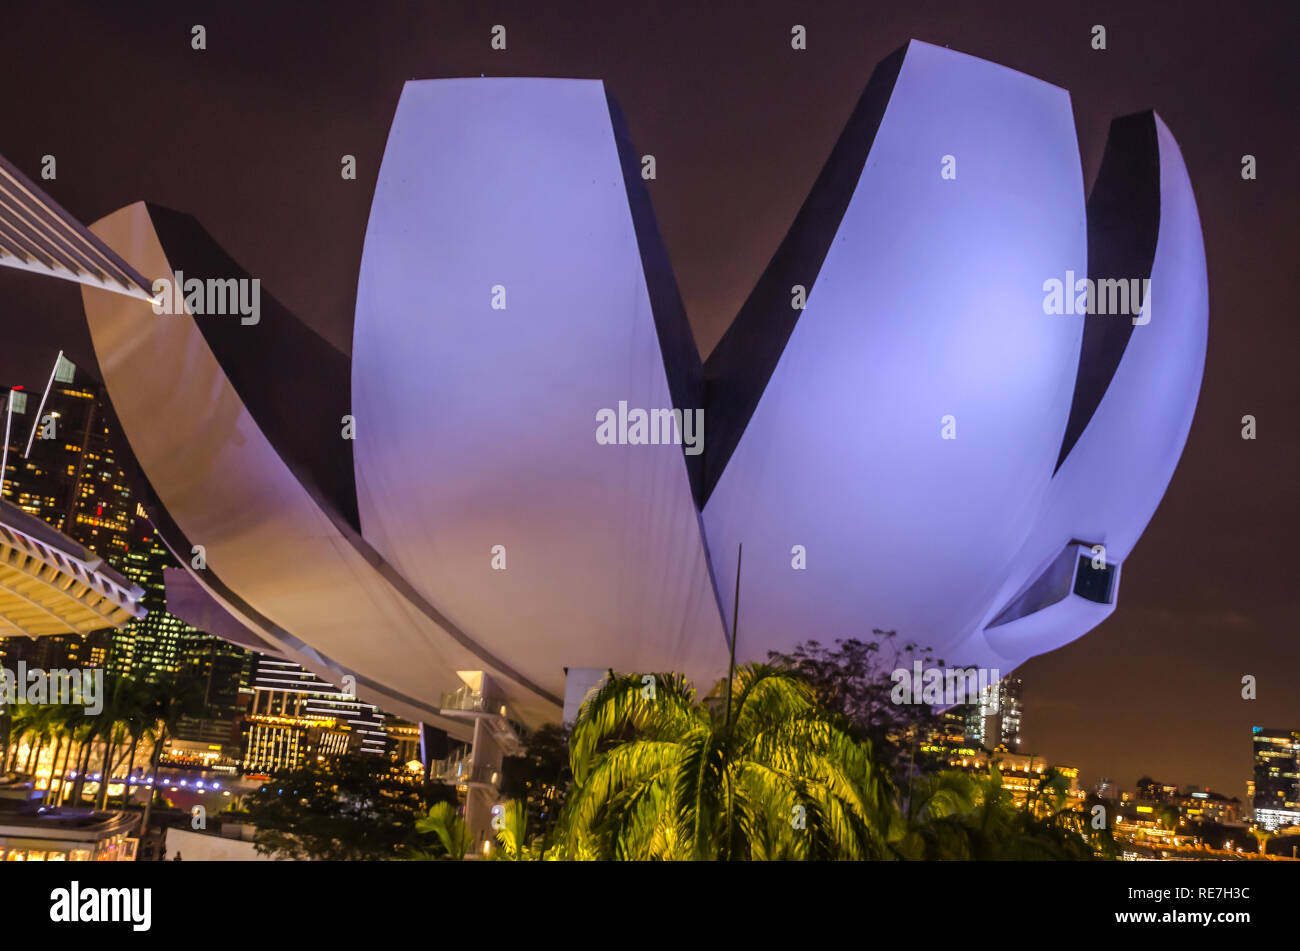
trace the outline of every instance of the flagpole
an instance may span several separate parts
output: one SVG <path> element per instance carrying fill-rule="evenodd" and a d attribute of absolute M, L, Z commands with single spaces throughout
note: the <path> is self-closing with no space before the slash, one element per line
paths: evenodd
<path fill-rule="evenodd" d="M 0 454 L 0 498 L 3 498 L 5 481 L 7 469 L 7 459 L 13 408 L 12 389 L 6 396 L 6 403 L 7 407 L 5 431 L 3 446 L 3 450 Z"/>
<path fill-rule="evenodd" d="M 738 628 L 738 612 L 741 564 L 743 548 L 743 543 L 738 545 L 737 569 L 733 607 L 733 624 L 730 642 L 729 672 L 727 681 L 726 702 L 726 723 L 729 728 L 731 717 L 732 683 L 734 679 L 737 632 Z"/>

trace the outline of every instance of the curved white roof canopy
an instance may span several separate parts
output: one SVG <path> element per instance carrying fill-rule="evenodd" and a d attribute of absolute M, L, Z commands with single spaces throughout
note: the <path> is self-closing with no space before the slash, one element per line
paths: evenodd
<path fill-rule="evenodd" d="M 140 601 L 145 593 L 102 563 L 100 558 L 36 518 L 9 503 L 0 501 L 0 636 L 77 634 L 122 627 L 147 613 Z"/>

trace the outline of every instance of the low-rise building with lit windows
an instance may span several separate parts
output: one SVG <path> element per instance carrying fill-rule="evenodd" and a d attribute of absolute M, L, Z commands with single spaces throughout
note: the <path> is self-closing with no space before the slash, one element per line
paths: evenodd
<path fill-rule="evenodd" d="M 1086 795 L 1078 786 L 1078 767 L 1056 764 L 1035 755 L 1010 752 L 1003 750 L 991 752 L 972 746 L 961 747 L 955 746 L 942 747 L 934 746 L 929 750 L 940 757 L 940 764 L 949 768 L 975 773 L 987 772 L 991 764 L 996 765 L 1000 773 L 1003 787 L 1010 792 L 1017 806 L 1023 806 L 1048 772 L 1053 770 L 1067 781 L 1066 792 L 1068 802 L 1079 802 Z"/>
<path fill-rule="evenodd" d="M 5 810 L 0 810 L 0 861 L 135 861 L 139 839 L 134 836 L 140 818 L 137 814 L 115 811 L 104 812 L 78 809 L 66 809 L 60 811 L 40 814 Z"/>

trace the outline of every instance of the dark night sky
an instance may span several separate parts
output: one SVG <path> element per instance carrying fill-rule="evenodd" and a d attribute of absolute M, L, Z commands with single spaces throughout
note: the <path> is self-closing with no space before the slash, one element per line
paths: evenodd
<path fill-rule="evenodd" d="M 1086 184 L 1092 186 L 1111 117 L 1154 106 L 1179 140 L 1199 203 L 1209 269 L 1210 333 L 1203 392 L 1184 456 L 1160 509 L 1125 567 L 1119 607 L 1111 619 L 1080 641 L 1025 664 L 1027 749 L 1081 767 L 1087 783 L 1108 774 L 1128 788 L 1144 771 L 1167 782 L 1204 784 L 1244 798 L 1253 724 L 1300 728 L 1295 490 L 1297 307 L 1297 64 L 1292 45 L 1300 22 L 1295 3 L 1088 3 L 896 2 L 553 3 L 385 3 L 277 10 L 266 4 L 133 4 L 132 13 L 91 4 L 10 4 L 0 34 L 0 152 L 36 179 L 44 153 L 57 156 L 58 179 L 42 185 L 84 223 L 143 198 L 192 213 L 273 294 L 345 350 L 349 347 L 359 260 L 375 177 L 402 83 L 407 79 L 491 75 L 604 78 L 623 108 L 637 149 L 658 157 L 652 200 L 702 352 L 709 352 L 775 250 L 876 63 L 912 37 L 971 53 L 1062 86 L 1072 94 Z M 4 269 L 0 271 L 0 382 L 42 385 L 59 347 L 83 365 L 92 362 L 77 288 Z M 345 152 L 359 157 L 358 181 L 342 181 L 338 163 Z M 508 27 L 508 51 L 489 50 L 489 30 L 497 22 Z M 1259 419 L 1259 439 L 1242 441 L 1240 418 L 1249 412 Z M 790 50 L 790 26 L 808 27 L 808 51 Z M 1244 153 L 1258 156 L 1259 181 L 1240 180 Z M 1241 675 L 1258 676 L 1259 700 L 1240 699 Z M 190 26 L 207 26 L 208 50 L 190 50 Z M 1089 48 L 1092 24 L 1107 26 L 1108 50 Z"/>

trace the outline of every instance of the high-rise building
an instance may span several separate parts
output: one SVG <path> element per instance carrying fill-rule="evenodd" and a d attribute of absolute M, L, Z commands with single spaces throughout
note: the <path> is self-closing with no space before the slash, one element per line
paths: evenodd
<path fill-rule="evenodd" d="M 196 634 L 193 628 L 167 612 L 163 570 L 174 562 L 148 521 L 144 509 L 137 504 L 133 529 L 127 551 L 120 557 L 121 572 L 145 591 L 144 603 L 149 613 L 114 640 L 109 669 L 113 672 L 148 681 L 155 681 L 178 670 L 183 649 L 187 640 Z"/>
<path fill-rule="evenodd" d="M 191 627 L 166 611 L 163 570 L 175 564 L 133 492 L 129 472 L 135 468 L 102 385 L 59 353 L 43 393 L 12 387 L 0 402 L 12 408 L 0 425 L 8 429 L 2 489 L 4 498 L 80 543 L 145 591 L 146 616 L 117 633 L 103 632 L 82 636 L 58 635 L 35 639 L 11 638 L 0 649 L 11 663 L 19 659 L 44 668 L 103 666 L 113 672 L 152 682 L 181 672 L 183 666 L 216 658 L 217 675 L 205 672 L 205 693 L 222 690 L 231 697 L 217 700 L 219 725 L 183 724 L 207 735 L 215 730 L 223 736 L 234 731 L 233 700 L 238 695 L 240 670 L 248 665 L 248 653 Z"/>
<path fill-rule="evenodd" d="M 173 737 L 175 749 L 201 750 L 203 758 L 213 765 L 235 770 L 238 766 L 241 754 L 241 724 L 248 702 L 254 654 L 216 637 L 187 628 L 179 653 L 176 676 L 179 682 L 194 684 L 196 695 L 202 699 L 202 715 L 181 717 L 175 727 Z"/>
<path fill-rule="evenodd" d="M 135 519 L 134 504 L 119 449 L 117 430 L 102 387 L 60 354 L 43 393 L 16 387 L 0 390 L 5 416 L 0 424 L 7 436 L 0 445 L 4 473 L 0 474 L 0 495 L 95 553 L 112 567 L 121 571 Z M 111 653 L 111 636 L 106 632 L 86 636 L 56 635 L 35 639 L 9 638 L 0 648 L 11 662 L 20 659 L 44 668 L 105 665 Z M 122 571 L 130 580 L 138 584 L 140 579 Z"/>
<path fill-rule="evenodd" d="M 1001 748 L 1014 752 L 1020 749 L 1020 732 L 1023 713 L 1021 678 L 1011 675 L 987 686 L 981 693 L 978 702 L 965 705 L 965 736 L 968 741 L 991 750 Z"/>
<path fill-rule="evenodd" d="M 1300 824 L 1300 731 L 1274 728 L 1252 727 L 1252 736 L 1254 760 L 1253 779 L 1253 797 L 1254 817 L 1257 824 L 1269 830 Z"/>
<path fill-rule="evenodd" d="M 116 424 L 102 386 L 60 354 L 43 394 L 19 388 L 14 394 L 2 491 L 5 498 L 96 553 L 115 568 L 127 550 L 135 519 L 135 506 L 126 473 Z"/>

